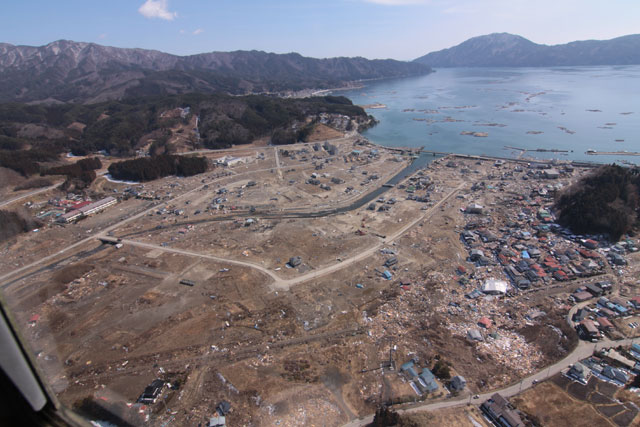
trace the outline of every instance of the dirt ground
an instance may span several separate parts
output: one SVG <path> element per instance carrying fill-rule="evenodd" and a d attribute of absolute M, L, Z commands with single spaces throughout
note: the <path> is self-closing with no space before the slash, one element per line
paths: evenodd
<path fill-rule="evenodd" d="M 498 264 L 480 267 L 468 260 L 468 249 L 459 237 L 470 218 L 460 209 L 475 201 L 489 207 L 495 229 L 508 220 L 522 190 L 517 183 L 498 179 L 492 162 L 457 158 L 455 167 L 446 166 L 448 159 L 432 162 L 364 205 L 347 209 L 350 204 L 374 190 L 410 163 L 410 154 L 371 146 L 354 137 L 338 141 L 338 156 L 307 143 L 275 148 L 256 145 L 207 154 L 213 161 L 229 155 L 241 160 L 232 166 L 217 166 L 205 174 L 187 178 L 167 178 L 144 184 L 115 183 L 100 177 L 94 189 L 122 198 L 116 206 L 72 225 L 53 225 L 1 245 L 0 267 L 7 272 L 48 256 L 52 257 L 12 278 L 2 286 L 39 364 L 63 403 L 78 408 L 92 408 L 96 402 L 117 412 L 122 419 L 150 418 L 153 423 L 194 424 L 206 422 L 222 399 L 233 404 L 228 419 L 230 425 L 338 425 L 375 411 L 376 406 L 391 400 L 438 400 L 447 395 L 447 379 L 438 379 L 439 392 L 419 397 L 398 370 L 381 369 L 390 358 L 397 367 L 412 358 L 420 367 L 432 368 L 437 358 L 448 362 L 453 373 L 466 376 L 470 392 L 494 389 L 529 374 L 564 356 L 575 344 L 568 336 L 559 299 L 550 298 L 542 284 L 528 293 L 472 299 L 464 296 L 489 278 L 505 276 Z M 431 413 L 432 425 L 468 425 L 471 417 L 483 424 L 475 409 Z M 144 407 L 133 403 L 155 377 L 168 382 L 158 403 Z M 467 334 L 484 317 L 490 317 L 493 326 L 482 332 L 483 342 L 469 341 Z M 98 242 L 99 236 L 124 239 L 122 248 Z M 338 207 L 346 210 L 315 218 L 304 215 Z M 538 321 L 524 317 L 534 309 L 546 312 Z M 290 269 L 285 265 L 292 256 L 301 256 L 301 264 Z M 471 190 L 473 183 L 482 180 L 490 183 L 484 190 Z M 133 187 L 140 198 L 122 196 Z M 331 188 L 324 189 L 309 182 L 312 178 Z M 65 253 L 56 252 L 72 244 L 78 245 Z M 291 283 L 285 287 L 273 287 L 275 281 Z M 43 195 L 35 202 L 44 204 L 50 195 Z"/>
<path fill-rule="evenodd" d="M 518 396 L 511 399 L 511 403 L 518 409 L 538 419 L 544 425 L 561 425 L 569 427 L 578 427 L 584 425 L 585 420 L 589 420 L 589 425 L 598 426 L 612 426 L 613 424 L 595 410 L 592 405 L 573 398 L 556 385 L 550 382 L 539 384 L 539 385 Z"/>
<path fill-rule="evenodd" d="M 581 426 L 589 419 L 589 425 L 598 426 L 626 426 L 637 425 L 639 412 L 636 406 L 630 402 L 638 402 L 638 396 L 624 389 L 591 377 L 587 385 L 571 381 L 565 377 L 558 375 L 551 380 L 537 385 L 533 388 L 511 399 L 511 403 L 517 408 L 537 420 L 543 425 L 551 425 Z"/>
<path fill-rule="evenodd" d="M 344 135 L 343 133 L 332 128 L 326 125 L 319 123 L 314 128 L 308 138 L 308 142 L 312 142 L 321 141 L 343 137 Z"/>
<path fill-rule="evenodd" d="M 407 427 L 433 427 L 448 426 L 475 427 L 484 426 L 489 427 L 493 426 L 484 417 L 481 412 L 476 406 L 470 407 L 441 409 L 434 411 L 426 411 L 407 414 L 402 414 L 400 426 Z"/>

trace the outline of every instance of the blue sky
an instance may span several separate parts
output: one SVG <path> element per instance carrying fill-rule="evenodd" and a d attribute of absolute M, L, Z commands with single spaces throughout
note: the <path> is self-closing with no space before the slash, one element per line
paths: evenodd
<path fill-rule="evenodd" d="M 321 0 L 94 0 L 25 0 L 4 2 L 0 16 L 0 41 L 13 44 L 42 45 L 60 39 L 91 42 L 120 47 L 140 47 L 184 55 L 213 51 L 246 50 L 254 49 L 280 53 L 295 51 L 312 57 L 355 56 L 409 60 L 432 51 L 452 46 L 474 36 L 496 32 L 508 32 L 521 35 L 537 43 L 554 44 L 587 39 L 606 39 L 640 32 L 640 0 Z"/>

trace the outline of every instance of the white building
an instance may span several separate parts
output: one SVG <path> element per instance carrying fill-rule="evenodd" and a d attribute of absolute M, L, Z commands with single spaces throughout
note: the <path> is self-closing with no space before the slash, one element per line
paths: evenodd
<path fill-rule="evenodd" d="M 482 292 L 487 294 L 498 295 L 505 294 L 508 288 L 508 284 L 506 281 L 494 279 L 493 278 L 486 281 L 482 286 Z"/>
<path fill-rule="evenodd" d="M 65 214 L 60 216 L 58 220 L 60 222 L 69 223 L 74 221 L 84 216 L 88 216 L 101 211 L 117 203 L 117 199 L 110 196 L 105 198 L 77 209 L 71 211 Z"/>

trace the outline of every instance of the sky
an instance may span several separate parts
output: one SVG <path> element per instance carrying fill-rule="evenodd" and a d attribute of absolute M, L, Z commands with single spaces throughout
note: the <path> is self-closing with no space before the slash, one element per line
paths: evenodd
<path fill-rule="evenodd" d="M 622 35 L 640 33 L 640 0 L 108 0 L 26 0 L 4 2 L 0 16 L 0 42 L 38 46 L 62 39 L 97 43 L 110 46 L 154 49 L 178 55 L 187 55 L 211 51 L 258 50 L 280 53 L 295 52 L 314 57 L 356 56 L 410 60 L 430 52 L 454 46 L 471 37 L 497 32 L 517 34 L 537 43 L 558 44 L 577 40 L 614 38 Z"/>

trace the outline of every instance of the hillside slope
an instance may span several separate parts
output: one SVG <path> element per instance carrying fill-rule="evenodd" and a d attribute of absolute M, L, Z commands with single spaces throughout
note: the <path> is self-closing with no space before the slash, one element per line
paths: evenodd
<path fill-rule="evenodd" d="M 119 48 L 62 40 L 38 47 L 13 45 L 0 43 L 0 102 L 14 101 L 23 102 L 43 101 L 51 103 L 60 102 L 77 102 L 92 103 L 135 96 L 164 95 L 193 92 L 208 92 L 221 91 L 233 94 L 241 94 L 335 87 L 360 80 L 410 76 L 430 73 L 430 67 L 421 64 L 391 60 L 370 60 L 363 58 L 339 58 L 317 59 L 305 57 L 295 53 L 278 54 L 255 51 L 214 52 L 188 56 L 178 56 L 152 50 Z"/>
<path fill-rule="evenodd" d="M 577 41 L 565 44 L 552 46 L 537 44 L 517 35 L 505 33 L 496 33 L 472 38 L 456 46 L 427 54 L 413 61 L 433 67 L 516 67 L 561 66 L 616 65 L 625 65 L 640 64 L 640 34 L 624 36 L 609 40 L 597 41 L 599 40 Z"/>

